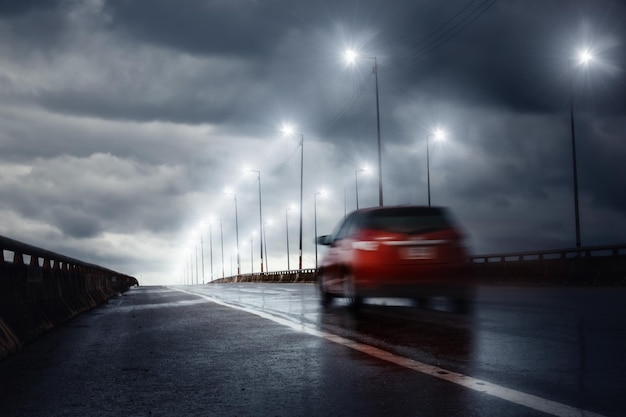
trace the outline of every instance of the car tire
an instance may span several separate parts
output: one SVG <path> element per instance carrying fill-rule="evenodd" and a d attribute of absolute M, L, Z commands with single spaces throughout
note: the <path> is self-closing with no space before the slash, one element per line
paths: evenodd
<path fill-rule="evenodd" d="M 354 281 L 354 276 L 349 272 L 344 273 L 343 291 L 343 295 L 347 302 L 349 307 L 354 308 L 358 308 L 362 303 L 362 297 L 357 295 L 356 287 Z"/>
<path fill-rule="evenodd" d="M 322 284 L 323 278 L 322 271 L 318 271 L 317 282 L 317 287 L 319 292 L 320 300 L 320 304 L 325 307 L 331 304 L 333 300 L 334 296 L 334 295 L 324 289 L 323 282 Z"/>

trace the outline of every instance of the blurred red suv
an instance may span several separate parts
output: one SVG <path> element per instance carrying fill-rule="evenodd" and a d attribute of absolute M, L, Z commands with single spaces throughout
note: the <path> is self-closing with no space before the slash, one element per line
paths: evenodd
<path fill-rule="evenodd" d="M 448 210 L 441 207 L 415 206 L 390 206 L 363 209 L 352 212 L 339 225 L 333 234 L 317 238 L 317 243 L 330 246 L 320 264 L 317 280 L 322 304 L 328 305 L 334 297 L 345 297 L 352 306 L 359 305 L 364 297 L 393 297 L 410 298 L 420 303 L 427 302 L 430 297 L 441 296 L 451 298 L 459 309 L 466 307 L 471 297 L 468 256 L 463 233 L 452 218 Z"/>

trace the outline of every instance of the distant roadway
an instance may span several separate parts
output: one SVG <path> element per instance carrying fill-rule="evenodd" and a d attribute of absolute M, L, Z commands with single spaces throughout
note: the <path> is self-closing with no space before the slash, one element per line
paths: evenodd
<path fill-rule="evenodd" d="M 626 382 L 626 288 L 539 288 L 479 287 L 472 312 L 463 314 L 452 311 L 445 300 L 434 300 L 429 308 L 418 308 L 403 300 L 369 300 L 356 312 L 339 302 L 322 309 L 313 284 L 260 284 L 244 283 L 170 287 L 138 287 L 75 319 L 0 362 L 0 416 L 480 416 L 625 416 Z"/>

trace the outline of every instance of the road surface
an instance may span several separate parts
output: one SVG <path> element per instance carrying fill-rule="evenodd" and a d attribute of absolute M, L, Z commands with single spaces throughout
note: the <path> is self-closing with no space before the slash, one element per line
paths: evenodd
<path fill-rule="evenodd" d="M 478 288 L 474 310 L 467 315 L 452 311 L 444 300 L 434 300 L 429 308 L 417 308 L 401 300 L 370 300 L 357 312 L 338 302 L 327 308 L 320 307 L 313 284 L 219 284 L 198 286 L 137 288 L 75 319 L 0 363 L 0 416 L 316 416 L 323 415 L 346 416 L 623 416 L 626 391 L 626 291 L 621 288 L 590 289 L 572 288 Z"/>

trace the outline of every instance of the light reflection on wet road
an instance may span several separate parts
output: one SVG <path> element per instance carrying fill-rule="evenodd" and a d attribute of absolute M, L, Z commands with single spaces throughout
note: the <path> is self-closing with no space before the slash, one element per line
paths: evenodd
<path fill-rule="evenodd" d="M 623 409 L 620 400 L 626 396 L 626 291 L 622 288 L 478 288 L 473 313 L 460 314 L 450 310 L 445 300 L 434 300 L 429 309 L 418 309 L 407 300 L 371 299 L 355 313 L 339 300 L 326 309 L 320 306 L 314 285 L 305 284 L 242 284 L 216 284 L 185 289 L 276 317 L 373 346 L 403 357 L 429 364 L 557 402 L 607 415 L 620 415 Z"/>

